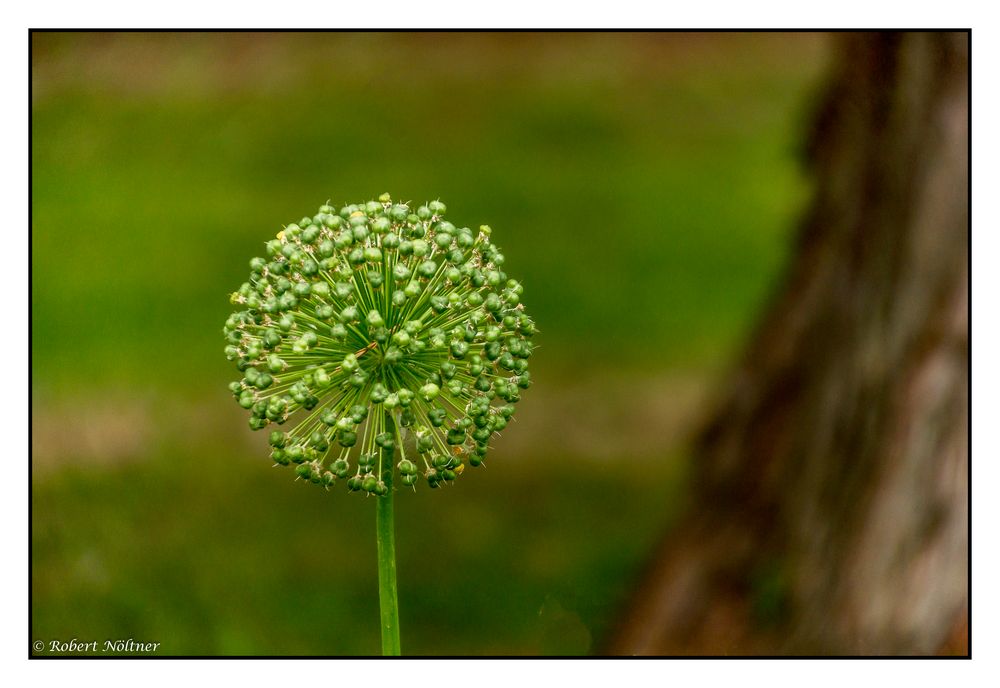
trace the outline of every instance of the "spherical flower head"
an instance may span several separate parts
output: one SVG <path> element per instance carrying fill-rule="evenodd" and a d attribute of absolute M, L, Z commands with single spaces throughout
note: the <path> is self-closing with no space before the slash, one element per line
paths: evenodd
<path fill-rule="evenodd" d="M 384 194 L 376 201 L 336 208 L 323 204 L 316 214 L 285 226 L 265 247 L 265 256 L 250 259 L 250 277 L 230 299 L 239 309 L 226 320 L 226 355 L 243 375 L 229 386 L 238 404 L 249 411 L 251 430 L 270 430 L 271 457 L 277 465 L 293 465 L 297 477 L 329 488 L 341 479 L 350 491 L 387 495 L 389 481 L 412 487 L 422 479 L 432 488 L 454 481 L 469 466 L 482 466 L 491 438 L 507 426 L 522 392 L 532 384 L 528 368 L 536 326 L 521 304 L 522 286 L 504 273 L 504 256 L 491 241 L 491 228 L 457 227 L 444 218 L 446 206 L 438 200 L 413 208 Z"/>

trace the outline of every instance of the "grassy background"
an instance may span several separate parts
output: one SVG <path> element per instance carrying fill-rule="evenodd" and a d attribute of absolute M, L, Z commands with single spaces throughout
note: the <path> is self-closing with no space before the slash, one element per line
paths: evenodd
<path fill-rule="evenodd" d="M 397 509 L 404 652 L 437 654 L 576 654 L 597 650 L 652 544 L 676 511 L 686 468 L 683 440 L 780 272 L 796 216 L 809 192 L 795 154 L 825 59 L 825 38 L 807 35 L 492 35 L 318 34 L 274 35 L 37 34 L 33 37 L 32 170 L 32 635 L 41 639 L 138 639 L 162 642 L 162 654 L 370 654 L 378 651 L 373 503 L 340 489 L 327 493 L 269 468 L 263 438 L 251 433 L 225 387 L 236 371 L 222 357 L 221 324 L 230 311 L 227 296 L 247 275 L 247 261 L 276 230 L 326 202 L 355 202 L 387 191 L 401 200 L 443 199 L 457 224 L 490 224 L 542 332 L 531 364 L 536 381 L 486 469 L 464 477 L 454 489 L 400 493 Z"/>

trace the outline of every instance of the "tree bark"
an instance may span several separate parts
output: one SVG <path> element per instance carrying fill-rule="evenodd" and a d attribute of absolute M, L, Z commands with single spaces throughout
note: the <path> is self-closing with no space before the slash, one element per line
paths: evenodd
<path fill-rule="evenodd" d="M 690 507 L 657 552 L 606 652 L 613 654 L 772 654 L 873 655 L 967 653 L 968 547 L 968 35 L 964 33 L 890 33 L 839 35 L 834 70 L 809 140 L 808 158 L 817 180 L 817 193 L 801 225 L 795 259 L 713 415 L 696 442 Z"/>

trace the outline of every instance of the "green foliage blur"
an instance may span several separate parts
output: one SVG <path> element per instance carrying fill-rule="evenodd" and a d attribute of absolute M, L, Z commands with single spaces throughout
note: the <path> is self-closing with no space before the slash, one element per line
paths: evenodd
<path fill-rule="evenodd" d="M 355 655 L 379 652 L 373 501 L 294 482 L 291 470 L 270 469 L 264 438 L 252 433 L 225 386 L 237 373 L 221 354 L 228 296 L 248 275 L 247 263 L 280 228 L 326 203 L 359 202 L 388 191 L 397 200 L 443 200 L 459 225 L 490 224 L 541 332 L 531 366 L 536 380 L 486 466 L 451 489 L 402 492 L 397 502 L 401 618 L 404 654 L 574 654 L 598 652 L 643 562 L 684 499 L 685 440 L 710 387 L 720 380 L 778 276 L 808 189 L 796 151 L 825 59 L 823 36 L 770 34 L 43 34 L 32 36 L 32 638 L 161 641 L 160 654 Z"/>

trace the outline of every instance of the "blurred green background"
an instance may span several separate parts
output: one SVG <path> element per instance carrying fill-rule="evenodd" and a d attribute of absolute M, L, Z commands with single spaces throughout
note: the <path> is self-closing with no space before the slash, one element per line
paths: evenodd
<path fill-rule="evenodd" d="M 797 151 L 827 58 L 826 37 L 807 34 L 34 34 L 32 39 L 32 639 L 128 639 L 161 642 L 160 654 L 371 654 L 379 652 L 373 502 L 339 488 L 327 493 L 269 465 L 265 438 L 246 429 L 246 417 L 225 387 L 237 372 L 223 357 L 222 324 L 231 309 L 227 297 L 247 276 L 247 262 L 278 229 L 324 203 L 359 202 L 388 191 L 398 200 L 444 200 L 456 224 L 491 224 L 511 274 L 525 285 L 524 303 L 542 330 L 517 422 L 493 446 L 490 463 L 448 489 L 400 493 L 396 502 L 403 651 L 414 654 L 578 654 L 598 651 L 640 568 L 684 496 L 687 439 L 778 277 L 808 191 Z"/>

